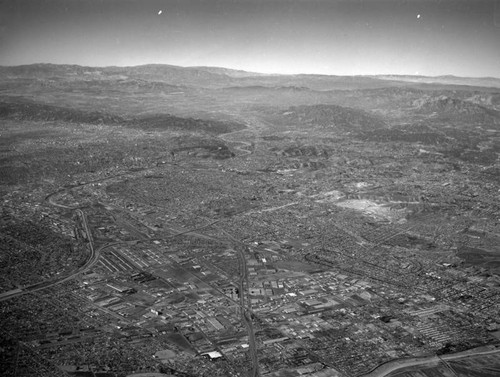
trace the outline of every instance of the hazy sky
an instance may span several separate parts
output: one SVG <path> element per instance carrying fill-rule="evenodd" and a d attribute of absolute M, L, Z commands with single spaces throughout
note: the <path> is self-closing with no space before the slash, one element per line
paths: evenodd
<path fill-rule="evenodd" d="M 338 75 L 389 74 L 453 75 L 478 77 L 483 76 L 500 77 L 500 1 L 486 0 L 433 0 L 352 0 L 348 1 L 334 0 L 0 0 L 0 65 L 15 65 L 41 62 L 62 63 L 96 66 L 117 65 L 121 66 L 160 63 L 187 66 L 207 65 L 275 73 L 318 73 Z"/>

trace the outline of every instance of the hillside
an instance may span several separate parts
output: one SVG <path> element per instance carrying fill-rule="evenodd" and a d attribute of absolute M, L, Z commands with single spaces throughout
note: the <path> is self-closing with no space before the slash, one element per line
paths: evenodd
<path fill-rule="evenodd" d="M 462 120 L 467 119 L 476 123 L 486 123 L 490 122 L 497 123 L 500 121 L 500 112 L 485 107 L 472 102 L 449 97 L 445 95 L 441 95 L 439 96 L 424 96 L 413 102 L 414 111 L 419 114 L 433 115 L 440 118 L 453 119 L 458 119 Z"/>
<path fill-rule="evenodd" d="M 362 110 L 334 105 L 330 105 L 320 104 L 321 105 L 301 106 L 295 106 L 291 107 L 281 114 L 289 121 L 303 125 L 318 126 L 334 129 L 342 129 L 346 131 L 353 130 L 381 128 L 386 125 L 383 120 Z"/>
<path fill-rule="evenodd" d="M 219 121 L 177 117 L 169 114 L 159 114 L 126 119 L 118 115 L 99 112 L 90 112 L 68 108 L 36 103 L 22 102 L 0 102 L 0 119 L 7 119 L 19 121 L 41 121 L 45 122 L 56 121 L 71 123 L 101 124 L 114 125 L 118 125 L 152 131 L 179 130 L 191 132 L 203 132 L 216 135 L 244 129 L 244 125 L 233 122 L 225 122 Z"/>
<path fill-rule="evenodd" d="M 0 79 L 52 79 L 61 78 L 67 80 L 141 80 L 162 82 L 175 85 L 211 88 L 220 88 L 234 86 L 248 86 L 259 85 L 269 87 L 289 86 L 306 87 L 316 90 L 351 89 L 357 89 L 376 88 L 402 85 L 395 81 L 361 76 L 339 76 L 317 75 L 278 75 L 254 73 L 215 67 L 184 67 L 156 64 L 127 67 L 87 67 L 75 65 L 34 64 L 29 65 L 10 67 L 0 67 Z"/>
<path fill-rule="evenodd" d="M 125 122 L 124 118 L 114 115 L 106 114 L 99 112 L 89 112 L 73 109 L 42 104 L 36 103 L 20 102 L 16 103 L 12 102 L 0 102 L 0 118 L 21 121 L 59 121 L 73 123 L 104 124 L 117 124 Z"/>

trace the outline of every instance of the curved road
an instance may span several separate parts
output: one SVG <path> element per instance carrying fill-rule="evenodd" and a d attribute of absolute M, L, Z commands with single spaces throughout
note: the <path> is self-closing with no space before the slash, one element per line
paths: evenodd
<path fill-rule="evenodd" d="M 500 353 L 500 349 L 496 348 L 492 349 L 484 349 L 483 347 L 479 349 L 461 352 L 461 353 L 437 356 L 432 356 L 420 359 L 404 359 L 391 361 L 379 366 L 369 373 L 362 376 L 363 377 L 383 377 L 389 374 L 405 368 L 416 366 L 424 366 L 428 364 L 442 362 L 446 363 L 448 361 L 471 357 L 485 355 Z"/>
<path fill-rule="evenodd" d="M 20 296 L 29 293 L 33 293 L 41 290 L 46 289 L 65 282 L 70 280 L 74 278 L 78 275 L 92 267 L 98 260 L 101 251 L 108 247 L 121 243 L 119 242 L 115 242 L 104 245 L 95 251 L 83 266 L 74 272 L 67 276 L 43 282 L 24 287 L 22 288 L 9 291 L 0 294 L 0 302 Z"/>
<path fill-rule="evenodd" d="M 231 143 L 236 143 L 244 145 L 242 146 L 234 146 L 234 149 L 240 151 L 238 152 L 242 152 L 242 156 L 254 153 L 250 150 L 246 149 L 246 147 L 252 147 L 253 145 L 254 144 L 245 141 L 228 139 L 227 136 L 228 136 L 245 131 L 247 132 L 250 130 L 245 129 L 243 130 L 236 131 L 229 133 L 220 135 L 219 138 L 226 142 Z"/>
<path fill-rule="evenodd" d="M 65 188 L 48 195 L 45 199 L 51 204 L 58 207 L 66 209 L 75 210 L 82 222 L 89 244 L 90 255 L 85 264 L 69 275 L 62 277 L 31 285 L 5 292 L 0 294 L 0 302 L 20 296 L 28 293 L 32 293 L 58 285 L 72 279 L 82 272 L 84 272 L 93 266 L 98 260 L 102 250 L 110 246 L 121 243 L 119 242 L 115 242 L 106 244 L 96 250 L 94 244 L 91 231 L 87 219 L 86 214 L 80 209 L 68 206 L 58 203 L 53 200 L 53 196 L 68 189 Z"/>
<path fill-rule="evenodd" d="M 234 149 L 242 153 L 240 156 L 250 155 L 254 152 L 245 148 L 248 147 L 253 148 L 254 144 L 240 139 L 238 140 L 233 140 L 230 136 L 236 134 L 245 132 L 250 133 L 254 136 L 260 131 L 274 127 L 272 125 L 262 120 L 255 116 L 250 115 L 245 117 L 246 116 L 239 115 L 232 113 L 227 113 L 238 121 L 246 124 L 248 128 L 241 130 L 234 131 L 229 133 L 219 135 L 218 137 L 223 140 L 229 143 L 236 143 L 244 145 L 242 146 L 235 146 Z"/>

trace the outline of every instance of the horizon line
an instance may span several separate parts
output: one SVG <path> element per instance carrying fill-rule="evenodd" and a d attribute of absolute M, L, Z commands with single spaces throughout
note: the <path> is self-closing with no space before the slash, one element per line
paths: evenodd
<path fill-rule="evenodd" d="M 365 77 L 384 76 L 405 77 L 436 78 L 450 77 L 468 79 L 493 79 L 500 80 L 500 76 L 458 76 L 453 74 L 431 75 L 395 73 L 384 73 L 362 74 L 338 74 L 316 73 L 306 73 L 302 72 L 294 73 L 275 73 L 252 71 L 236 68 L 231 68 L 220 66 L 199 65 L 189 66 L 185 66 L 166 63 L 148 63 L 133 65 L 84 65 L 72 63 L 35 62 L 37 63 L 32 63 L 12 65 L 6 65 L 0 64 L 0 68 L 10 68 L 43 65 L 66 66 L 75 66 L 85 68 L 131 68 L 149 66 L 165 66 L 188 69 L 192 68 L 194 69 L 213 68 L 239 72 L 244 72 L 250 74 L 273 76 L 297 76 L 301 75 L 306 76 L 320 76 L 343 77 Z"/>

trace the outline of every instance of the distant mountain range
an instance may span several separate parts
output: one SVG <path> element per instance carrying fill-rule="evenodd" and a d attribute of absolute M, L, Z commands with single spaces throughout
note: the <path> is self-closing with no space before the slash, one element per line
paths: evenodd
<path fill-rule="evenodd" d="M 150 82 L 157 82 L 175 85 L 214 88 L 237 87 L 241 86 L 286 87 L 293 87 L 297 88 L 306 87 L 312 90 L 370 89 L 407 86 L 409 82 L 415 84 L 433 84 L 470 86 L 500 88 L 500 78 L 466 78 L 451 76 L 441 76 L 435 77 L 399 75 L 349 76 L 317 75 L 307 74 L 288 75 L 266 74 L 216 67 L 184 67 L 169 65 L 155 64 L 127 67 L 88 67 L 75 65 L 34 64 L 20 66 L 0 67 L 0 79 L 6 80 L 18 78 L 57 81 L 58 79 L 91 81 L 96 80 L 142 80 Z"/>
<path fill-rule="evenodd" d="M 464 77 L 460 77 L 449 75 L 431 77 L 433 76 L 423 76 L 401 75 L 378 75 L 373 77 L 385 80 L 390 80 L 407 82 L 414 83 L 442 84 L 449 85 L 462 85 L 484 87 L 491 87 L 500 88 L 500 78 L 488 77 L 476 78 Z"/>
<path fill-rule="evenodd" d="M 74 65 L 34 64 L 14 67 L 0 67 L 0 119 L 36 121 L 57 121 L 73 123 L 110 124 L 152 130 L 195 130 L 214 135 L 235 131 L 243 128 L 244 119 L 233 116 L 243 111 L 258 111 L 276 121 L 321 128 L 325 132 L 329 130 L 346 131 L 385 128 L 392 124 L 424 120 L 429 123 L 452 122 L 456 124 L 483 125 L 489 129 L 497 128 L 500 123 L 500 79 L 459 78 L 452 76 L 429 77 L 417 76 L 392 76 L 271 75 L 213 67 L 181 67 L 169 65 L 148 65 L 129 67 L 86 67 Z"/>

